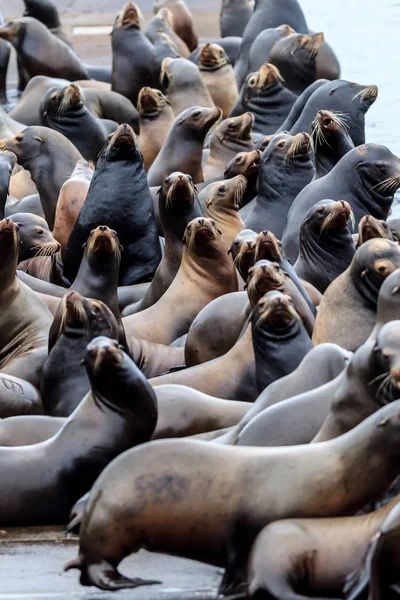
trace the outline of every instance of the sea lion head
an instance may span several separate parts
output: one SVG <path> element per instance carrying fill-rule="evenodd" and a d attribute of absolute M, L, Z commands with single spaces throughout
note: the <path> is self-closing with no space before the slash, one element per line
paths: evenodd
<path fill-rule="evenodd" d="M 90 261 L 98 259 L 100 256 L 103 261 L 105 256 L 113 256 L 117 265 L 119 265 L 121 259 L 122 247 L 119 242 L 116 231 L 112 230 L 106 226 L 102 225 L 91 231 L 84 247 L 84 252 L 88 259 Z"/>
<path fill-rule="evenodd" d="M 142 117 L 152 118 L 157 117 L 160 112 L 168 105 L 170 104 L 166 97 L 162 93 L 160 90 L 154 89 L 149 87 L 145 87 L 140 90 L 138 97 L 138 101 L 137 106 L 139 114 Z"/>
<path fill-rule="evenodd" d="M 222 209 L 230 209 L 235 211 L 239 210 L 241 201 L 246 190 L 247 184 L 246 178 L 242 175 L 238 175 L 230 179 L 217 182 L 208 186 L 208 199 L 206 205 L 209 210 L 212 206 L 215 210 Z"/>
<path fill-rule="evenodd" d="M 289 62 L 297 69 L 307 68 L 311 63 L 315 68 L 315 63 L 316 57 L 324 41 L 324 34 L 320 32 L 313 34 L 303 34 L 297 33 L 287 36 L 276 42 L 271 51 L 270 56 L 272 62 L 278 66 L 286 64 Z"/>
<path fill-rule="evenodd" d="M 41 102 L 40 109 L 41 114 L 45 117 L 47 114 L 61 116 L 67 112 L 81 109 L 83 105 L 83 98 L 84 96 L 82 88 L 78 84 L 72 83 L 61 88 L 54 86 L 46 93 Z"/>
<path fill-rule="evenodd" d="M 224 177 L 228 179 L 238 175 L 242 175 L 246 177 L 246 179 L 258 175 L 261 155 L 261 150 L 254 150 L 249 152 L 240 152 L 229 162 L 224 172 Z"/>
<path fill-rule="evenodd" d="M 63 298 L 61 302 L 61 307 L 62 315 L 57 338 L 65 331 L 69 329 L 84 331 L 88 341 L 100 335 L 106 336 L 112 339 L 118 337 L 118 325 L 115 316 L 107 306 L 102 301 L 86 298 L 76 291 L 68 291 Z"/>
<path fill-rule="evenodd" d="M 225 52 L 224 48 L 217 44 L 213 43 L 206 43 L 202 48 L 199 59 L 200 67 L 199 65 L 200 70 L 218 70 L 230 62 Z"/>
<path fill-rule="evenodd" d="M 283 251 L 281 242 L 275 236 L 272 232 L 267 230 L 259 233 L 257 237 L 256 243 L 255 254 L 255 262 L 262 260 L 267 260 L 273 262 L 280 262 L 283 257 Z"/>
<path fill-rule="evenodd" d="M 26 24 L 23 20 L 15 19 L 13 20 L 8 20 L 4 25 L 0 27 L 0 38 L 6 40 L 14 45 L 15 45 L 19 37 L 22 35 L 26 28 Z"/>
<path fill-rule="evenodd" d="M 2 150 L 0 147 L 0 162 L 2 164 L 6 164 L 9 175 L 11 176 L 15 167 L 17 163 L 17 157 L 14 152 L 11 151 L 6 149 Z M 1 140 L 0 142 L 0 146 L 1 146 Z"/>
<path fill-rule="evenodd" d="M 255 306 L 260 298 L 269 291 L 276 290 L 282 290 L 285 283 L 285 274 L 280 267 L 278 263 L 272 262 L 268 260 L 259 260 L 249 270 L 246 284 L 246 288 L 251 305 Z"/>
<path fill-rule="evenodd" d="M 271 91 L 275 89 L 275 86 L 283 81 L 283 79 L 278 68 L 274 65 L 270 63 L 265 63 L 260 67 L 258 71 L 249 74 L 246 79 L 243 92 L 244 96 L 244 101 L 247 102 L 252 98 L 268 95 Z"/>
<path fill-rule="evenodd" d="M 38 256 L 50 256 L 57 253 L 61 250 L 61 245 L 54 238 L 51 233 L 47 223 L 44 219 L 30 213 L 17 213 L 10 216 L 19 229 L 20 240 L 19 257 L 19 261 Z"/>
<path fill-rule="evenodd" d="M 110 134 L 99 156 L 110 162 L 122 160 L 132 160 L 132 157 L 142 156 L 141 153 L 137 137 L 132 127 L 128 124 L 124 123 L 119 126 L 116 131 Z"/>
<path fill-rule="evenodd" d="M 312 124 L 312 138 L 315 149 L 319 145 L 330 145 L 337 136 L 342 135 L 349 137 L 347 132 L 348 126 L 346 122 L 348 118 L 347 115 L 333 111 L 323 110 L 319 110 Z"/>
<path fill-rule="evenodd" d="M 349 164 L 354 166 L 363 185 L 368 187 L 379 203 L 379 198 L 392 197 L 396 191 L 400 188 L 400 159 L 390 151 L 387 147 L 369 143 L 357 147 L 348 153 L 345 157 Z"/>
<path fill-rule="evenodd" d="M 257 235 L 253 230 L 245 229 L 238 233 L 234 239 L 228 253 L 232 255 L 233 261 L 243 280 L 246 281 L 248 276 L 248 272 L 254 263 L 254 257 Z"/>
<path fill-rule="evenodd" d="M 165 208 L 168 213 L 178 215 L 186 212 L 194 203 L 197 193 L 192 178 L 189 174 L 184 174 L 180 172 L 174 172 L 165 178 L 160 188 L 157 193 L 163 198 L 165 198 Z"/>
<path fill-rule="evenodd" d="M 370 239 L 379 238 L 390 239 L 388 240 L 396 241 L 386 221 L 377 219 L 371 215 L 364 215 L 360 221 L 358 227 L 358 235 L 357 248 Z"/>
<path fill-rule="evenodd" d="M 159 31 L 163 31 L 166 29 L 173 29 L 174 23 L 173 13 L 166 7 L 161 7 L 151 21 L 157 23 Z"/>
<path fill-rule="evenodd" d="M 91 385 L 94 400 L 96 404 L 108 407 L 111 411 L 123 414 L 134 412 L 140 418 L 144 412 L 146 418 L 146 423 L 139 423 L 153 431 L 155 427 L 157 418 L 157 401 L 152 388 L 145 377 L 116 340 L 101 336 L 92 340 L 87 346 L 84 361 Z"/>
<path fill-rule="evenodd" d="M 276 134 L 269 134 L 271 135 L 264 136 L 261 140 L 257 141 L 256 145 L 256 149 L 262 152 L 261 153 L 265 152 L 264 151 L 268 146 L 271 141 L 272 141 Z M 285 131 L 281 133 L 289 133 Z"/>
<path fill-rule="evenodd" d="M 367 304 L 375 310 L 377 305 L 379 291 L 385 279 L 392 273 L 400 267 L 400 247 L 398 243 L 386 239 L 376 238 L 366 242 L 359 247 L 356 252 L 349 268 L 349 275 L 355 286 Z"/>
<path fill-rule="evenodd" d="M 207 218 L 199 217 L 194 219 L 187 225 L 183 239 L 184 246 L 187 252 L 201 257 L 214 258 L 218 255 L 225 254 L 226 252 L 223 244 L 220 229 L 219 231 L 214 220 Z"/>
<path fill-rule="evenodd" d="M 2 269 L 7 268 L 7 270 L 11 270 L 13 277 L 14 277 L 17 266 L 19 249 L 20 240 L 18 224 L 17 226 L 11 218 L 7 217 L 0 221 L 0 247 L 1 265 Z M 11 262 L 13 265 L 9 266 Z"/>
<path fill-rule="evenodd" d="M 196 106 L 184 110 L 177 118 L 175 122 L 177 127 L 185 130 L 185 132 L 191 132 L 196 134 L 200 139 L 204 139 L 210 128 L 219 120 L 222 115 L 221 109 L 217 107 L 209 108 Z"/>
<path fill-rule="evenodd" d="M 49 29 L 54 29 L 61 26 L 61 23 L 58 11 L 56 5 L 50 2 L 45 2 L 43 3 L 36 0 L 24 0 L 25 9 L 23 15 L 25 17 L 32 17 L 38 20 L 42 23 Z"/>
<path fill-rule="evenodd" d="M 312 232 L 315 238 L 319 239 L 325 235 L 329 235 L 333 231 L 336 236 L 340 230 L 346 230 L 348 233 L 348 223 L 351 222 L 354 229 L 354 217 L 353 212 L 349 203 L 345 201 L 324 200 L 318 203 L 307 212 L 303 225 L 307 231 Z"/>
<path fill-rule="evenodd" d="M 380 289 L 378 298 L 377 317 L 377 327 L 390 321 L 397 320 L 399 316 L 400 292 L 400 269 L 397 269 L 386 278 Z M 375 333 L 375 329 L 371 335 L 372 337 Z"/>
<path fill-rule="evenodd" d="M 272 332 L 278 330 L 285 329 L 291 324 L 299 324 L 301 320 L 295 308 L 291 297 L 278 291 L 270 291 L 261 297 L 254 309 L 252 315 L 252 328 L 259 330 Z"/>
<path fill-rule="evenodd" d="M 219 124 L 212 136 L 211 141 L 211 145 L 215 139 L 222 145 L 224 145 L 225 140 L 244 141 L 250 141 L 251 137 L 250 135 L 254 121 L 254 115 L 250 111 L 239 116 L 225 119 Z"/>
<path fill-rule="evenodd" d="M 45 127 L 36 126 L 32 126 L 25 129 L 12 138 L 0 140 L 0 149 L 10 151 L 16 155 L 19 164 L 23 166 L 41 155 L 49 152 L 49 147 L 46 134 L 49 130 Z"/>
<path fill-rule="evenodd" d="M 270 163 L 290 171 L 297 166 L 310 162 L 313 152 L 311 138 L 308 133 L 299 133 L 294 136 L 283 132 L 274 136 L 264 151 L 261 158 L 261 164 L 266 164 Z M 263 168 L 260 172 L 261 179 L 260 183 L 262 184 L 262 178 Z"/>
<path fill-rule="evenodd" d="M 140 29 L 141 27 L 141 22 L 143 21 L 143 17 L 140 10 L 136 4 L 129 2 L 124 5 L 121 11 L 117 16 L 115 20 L 113 29 L 116 29 L 118 27 L 126 27 L 124 28 L 132 27 Z"/>
<path fill-rule="evenodd" d="M 353 86 L 353 90 L 355 93 L 352 99 L 353 102 L 358 102 L 364 114 L 376 100 L 378 96 L 379 91 L 377 85 L 364 85 L 348 82 Z"/>
<path fill-rule="evenodd" d="M 373 350 L 374 355 L 374 359 L 380 368 L 378 370 L 382 372 L 378 377 L 374 377 L 370 385 L 374 385 L 376 392 L 376 398 L 382 405 L 399 399 L 400 395 L 400 320 L 394 320 L 385 324 L 380 330 L 377 336 Z"/>

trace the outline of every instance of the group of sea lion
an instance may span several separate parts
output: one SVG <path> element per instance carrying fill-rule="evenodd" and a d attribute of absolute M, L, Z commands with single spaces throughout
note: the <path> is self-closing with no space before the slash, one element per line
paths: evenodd
<path fill-rule="evenodd" d="M 395 597 L 400 587 L 400 497 L 397 483 L 400 465 L 400 227 L 390 216 L 395 193 L 400 187 L 400 159 L 387 148 L 365 140 L 365 114 L 378 97 L 378 87 L 341 80 L 339 62 L 321 32 L 311 32 L 297 0 L 222 0 L 219 39 L 199 43 L 196 22 L 184 0 L 155 0 L 154 16 L 146 22 L 137 4 L 124 4 L 111 29 L 111 64 L 97 67 L 81 62 L 52 0 L 25 0 L 25 15 L 0 25 L 0 234 L 0 443 L 1 467 L 0 527 L 66 524 L 80 534 L 78 556 L 65 567 L 80 569 L 80 584 L 111 590 L 161 583 L 122 575 L 118 563 L 141 548 L 208 563 L 226 569 L 218 593 L 227 598 L 290 600 L 338 598 L 380 600 Z M 19 101 L 10 109 L 6 79 L 11 50 L 17 52 Z"/>

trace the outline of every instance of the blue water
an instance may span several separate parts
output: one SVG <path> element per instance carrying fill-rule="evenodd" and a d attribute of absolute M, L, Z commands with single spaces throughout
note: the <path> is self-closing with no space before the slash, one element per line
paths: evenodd
<path fill-rule="evenodd" d="M 385 144 L 395 153 L 400 155 L 400 83 L 397 79 L 399 72 L 400 12 L 400 2 L 393 0 L 300 0 L 310 28 L 316 31 L 322 31 L 340 59 L 343 78 L 365 84 L 377 84 L 379 89 L 378 99 L 368 112 L 366 119 L 366 133 L 367 141 Z"/>

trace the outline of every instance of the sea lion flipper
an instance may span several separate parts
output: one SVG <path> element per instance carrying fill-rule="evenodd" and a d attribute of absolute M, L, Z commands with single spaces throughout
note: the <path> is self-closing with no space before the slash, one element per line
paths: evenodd
<path fill-rule="evenodd" d="M 100 589 L 110 591 L 116 591 L 120 589 L 133 588 L 141 586 L 159 584 L 163 582 L 155 580 L 145 580 L 138 578 L 128 578 L 123 575 L 112 565 L 107 561 L 103 560 L 98 563 L 88 565 L 81 554 L 78 558 L 71 561 L 65 566 L 64 571 L 76 568 L 81 571 L 80 583 L 84 586 L 96 586 Z"/>
<path fill-rule="evenodd" d="M 369 544 L 367 552 L 362 565 L 359 570 L 352 573 L 347 577 L 347 580 L 343 590 L 346 600 L 357 600 L 361 598 L 364 598 L 368 591 L 371 579 L 373 566 L 373 559 L 379 548 L 382 537 L 380 533 L 377 533 L 372 539 Z"/>

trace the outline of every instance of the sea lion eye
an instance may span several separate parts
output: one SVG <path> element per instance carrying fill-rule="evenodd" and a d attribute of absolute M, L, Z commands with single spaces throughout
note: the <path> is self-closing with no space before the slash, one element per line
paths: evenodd
<path fill-rule="evenodd" d="M 45 232 L 41 229 L 36 229 L 36 233 L 39 235 L 43 235 L 44 233 Z"/>
<path fill-rule="evenodd" d="M 92 230 L 89 235 L 89 237 L 92 237 L 94 235 L 95 231 L 96 230 Z"/>
<path fill-rule="evenodd" d="M 225 185 L 223 185 L 219 187 L 218 190 L 220 192 L 224 192 L 226 189 Z"/>
<path fill-rule="evenodd" d="M 231 129 L 235 128 L 235 123 L 236 122 L 232 121 L 228 123 L 228 128 Z"/>
<path fill-rule="evenodd" d="M 249 81 L 249 85 L 251 86 L 255 86 L 257 81 L 255 77 L 252 77 Z"/>
<path fill-rule="evenodd" d="M 241 157 L 237 157 L 235 160 L 235 163 L 239 163 L 241 161 Z"/>
<path fill-rule="evenodd" d="M 286 142 L 287 141 L 283 140 L 281 141 L 277 144 L 277 148 L 281 149 L 285 148 L 286 144 Z"/>
<path fill-rule="evenodd" d="M 200 117 L 202 113 L 201 112 L 200 110 L 196 110 L 193 114 L 193 117 L 196 118 Z"/>
<path fill-rule="evenodd" d="M 22 142 L 23 140 L 23 136 L 24 135 L 20 134 L 16 136 L 15 139 L 16 142 Z"/>
<path fill-rule="evenodd" d="M 380 171 L 382 171 L 386 170 L 386 164 L 382 162 L 378 162 L 377 161 L 376 166 Z"/>
<path fill-rule="evenodd" d="M 159 90 L 157 93 L 158 97 L 160 97 L 161 99 L 162 95 L 162 94 Z"/>

